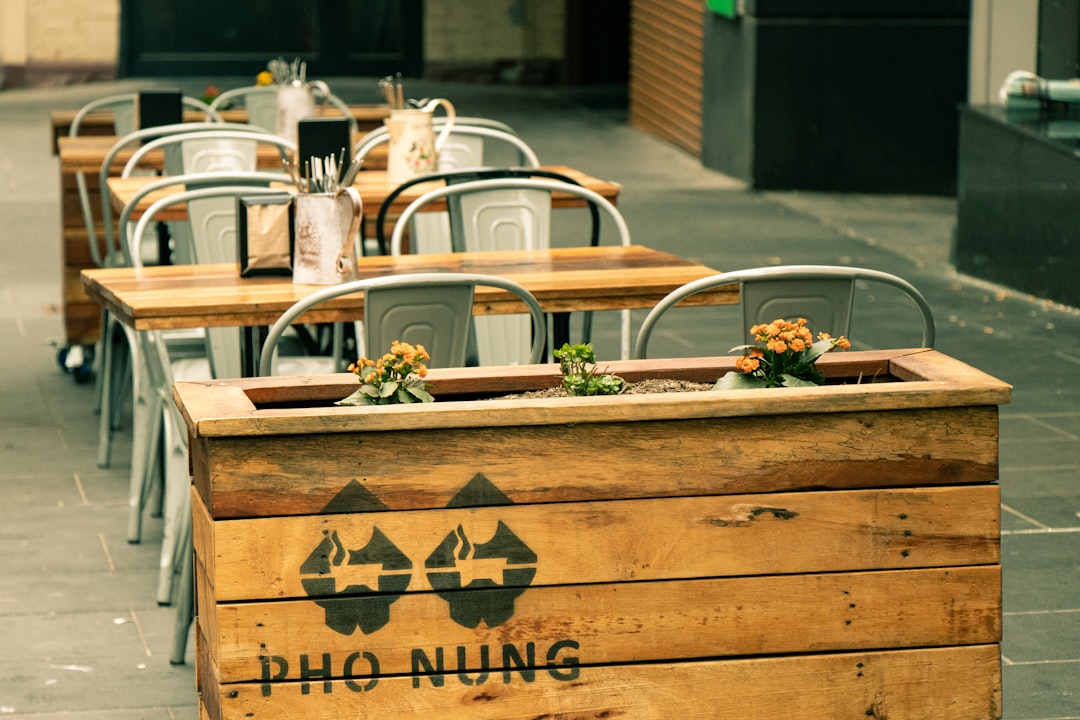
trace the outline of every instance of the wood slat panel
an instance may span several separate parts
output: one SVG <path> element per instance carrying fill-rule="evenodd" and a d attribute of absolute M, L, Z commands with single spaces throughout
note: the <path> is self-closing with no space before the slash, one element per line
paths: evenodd
<path fill-rule="evenodd" d="M 284 444 L 277 435 L 221 439 L 193 444 L 196 461 L 214 466 L 210 476 L 196 476 L 197 488 L 215 518 L 317 514 L 356 479 L 383 504 L 394 509 L 443 508 L 480 473 L 515 503 L 789 491 L 808 488 L 845 488 L 993 482 L 997 477 L 997 407 L 924 409 L 877 414 L 865 412 L 689 419 L 675 423 L 572 422 L 572 416 L 586 414 L 586 403 L 573 403 L 560 415 L 555 406 L 536 402 L 535 424 L 496 427 L 428 428 L 417 438 L 418 427 L 367 436 L 365 443 L 349 433 L 297 435 Z M 460 412 L 480 413 L 498 426 L 504 404 L 512 414 L 513 400 L 484 403 L 437 403 L 425 409 L 424 418 L 435 425 L 439 409 L 457 405 Z M 686 399 L 687 412 L 706 411 L 714 395 Z M 629 411 L 623 403 L 604 403 L 612 419 Z M 332 423 L 331 412 L 350 408 L 329 408 L 317 420 Z M 310 475 L 311 457 L 320 457 L 319 474 Z M 574 473 L 565 472 L 566 458 L 574 457 Z M 304 494 L 296 494 L 296 480 L 304 477 Z M 679 474 L 672 474 L 671 458 L 679 458 Z M 790 458 L 799 458 L 797 473 L 791 468 Z M 964 433 L 946 430 L 963 426 Z M 621 459 L 613 468 L 611 455 Z"/>
<path fill-rule="evenodd" d="M 1000 565 L 892 571 L 533 587 L 514 597 L 508 608 L 480 590 L 428 593 L 369 595 L 364 606 L 354 598 L 218 604 L 218 667 L 222 683 L 259 681 L 268 668 L 279 668 L 278 657 L 293 670 L 281 680 L 298 680 L 303 655 L 321 667 L 327 658 L 331 677 L 342 677 L 345 658 L 360 649 L 377 657 L 381 674 L 416 674 L 418 651 L 434 661 L 436 648 L 457 649 L 465 663 L 460 669 L 471 673 L 482 669 L 482 649 L 513 645 L 523 658 L 530 644 L 542 659 L 554 648 L 573 646 L 584 665 L 721 657 L 949 646 L 1000 642 Z M 511 657 L 495 651 L 487 664 L 490 670 L 513 667 Z"/>
<path fill-rule="evenodd" d="M 629 93 L 629 116 L 632 124 L 695 155 L 700 155 L 702 130 L 701 121 L 704 8 L 702 4 L 685 0 L 666 2 L 659 0 L 635 0 L 632 5 L 631 20 L 631 75 Z"/>
<path fill-rule="evenodd" d="M 996 644 L 965 647 L 642 665 L 612 667 L 542 666 L 528 682 L 518 673 L 463 676 L 453 673 L 414 684 L 409 677 L 383 677 L 374 684 L 352 681 L 265 684 L 257 683 L 217 686 L 205 681 L 201 698 L 212 720 L 339 720 L 343 717 L 366 717 L 393 720 L 436 718 L 447 720 L 535 720 L 539 718 L 631 718 L 638 720 L 821 720 L 825 718 L 922 718 L 940 720 L 998 720 L 1001 712 L 1000 650 Z"/>
<path fill-rule="evenodd" d="M 489 542 L 501 522 L 526 542 L 541 561 L 529 586 L 660 580 L 694 577 L 853 571 L 999 563 L 999 490 L 997 484 L 966 487 L 788 493 L 652 499 L 401 512 L 360 512 L 331 516 L 273 517 L 204 525 L 209 516 L 196 496 L 200 543 L 197 554 L 215 581 L 214 594 L 219 602 L 308 597 L 300 568 L 321 545 L 326 532 L 334 533 L 346 549 L 365 546 L 377 531 L 391 539 L 402 552 L 416 561 L 409 593 L 434 590 L 420 569 L 422 560 L 457 531 L 476 542 Z M 347 564 L 332 570 L 338 590 L 361 580 L 362 573 L 349 574 Z M 374 588 L 376 568 L 367 568 L 372 576 L 363 582 Z M 574 546 L 566 546 L 567 528 L 573 528 Z M 783 553 L 761 552 L 774 547 L 789 548 Z"/>

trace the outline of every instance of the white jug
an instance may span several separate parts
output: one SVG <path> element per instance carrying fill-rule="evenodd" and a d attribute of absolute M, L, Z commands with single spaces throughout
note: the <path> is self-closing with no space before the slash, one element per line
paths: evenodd
<path fill-rule="evenodd" d="M 298 125 L 299 121 L 316 115 L 316 99 L 324 100 L 330 93 L 327 83 L 320 81 L 313 81 L 306 84 L 296 83 L 278 86 L 276 90 L 277 112 L 275 134 L 294 143 L 298 143 Z"/>
<path fill-rule="evenodd" d="M 389 118 L 383 119 L 389 134 L 388 161 L 388 176 L 391 183 L 396 185 L 420 175 L 436 171 L 438 164 L 438 153 L 446 142 L 453 126 L 456 113 L 453 105 L 447 99 L 432 99 L 419 109 L 393 109 Z M 446 113 L 446 121 L 437 138 L 434 133 L 433 116 L 435 109 L 441 105 Z"/>
<path fill-rule="evenodd" d="M 358 191 L 352 187 L 345 187 L 334 193 L 298 193 L 295 200 L 295 249 L 293 263 L 293 279 L 294 283 L 329 285 L 357 279 L 357 263 L 356 240 L 361 221 L 362 205 Z"/>

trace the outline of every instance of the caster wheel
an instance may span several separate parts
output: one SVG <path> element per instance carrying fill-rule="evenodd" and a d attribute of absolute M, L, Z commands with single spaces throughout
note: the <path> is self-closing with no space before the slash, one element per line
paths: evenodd
<path fill-rule="evenodd" d="M 91 363 L 87 362 L 71 370 L 74 379 L 77 384 L 85 384 L 91 380 L 93 373 Z"/>

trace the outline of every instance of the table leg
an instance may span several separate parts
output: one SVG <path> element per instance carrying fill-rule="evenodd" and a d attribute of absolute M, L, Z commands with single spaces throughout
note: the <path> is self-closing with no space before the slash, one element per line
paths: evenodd
<path fill-rule="evenodd" d="M 241 370 L 243 377 L 257 377 L 259 368 L 261 348 L 269 331 L 265 326 L 246 326 L 241 329 Z"/>

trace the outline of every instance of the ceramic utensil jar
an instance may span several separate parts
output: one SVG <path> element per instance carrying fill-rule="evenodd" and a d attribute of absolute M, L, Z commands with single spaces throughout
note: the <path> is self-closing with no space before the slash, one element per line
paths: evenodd
<path fill-rule="evenodd" d="M 439 151 L 443 146 L 452 129 L 456 115 L 454 107 L 450 101 L 436 98 L 419 108 L 393 109 L 390 117 L 384 120 L 389 134 L 388 159 L 388 176 L 391 184 L 399 184 L 414 177 L 433 172 L 437 169 Z M 434 110 L 440 106 L 444 108 L 447 120 L 436 138 L 433 121 Z"/>
<path fill-rule="evenodd" d="M 334 193 L 298 193 L 295 202 L 295 248 L 293 268 L 294 283 L 329 285 L 357 279 L 357 261 L 356 240 L 361 221 L 362 205 L 360 196 L 355 188 L 345 187 Z"/>

